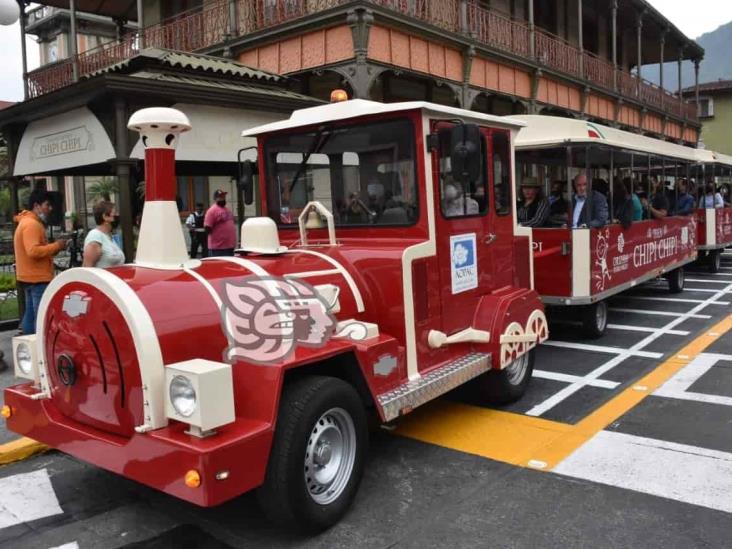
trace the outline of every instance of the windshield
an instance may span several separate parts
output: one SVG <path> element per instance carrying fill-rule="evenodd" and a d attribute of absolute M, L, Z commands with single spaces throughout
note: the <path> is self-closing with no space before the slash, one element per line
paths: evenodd
<path fill-rule="evenodd" d="M 280 225 L 296 224 L 298 217 L 307 203 L 314 200 L 320 201 L 332 212 L 336 226 L 384 225 L 410 225 L 418 218 L 414 135 L 413 125 L 407 119 L 395 120 L 348 126 L 320 128 L 309 132 L 276 136 L 267 140 L 265 150 L 268 177 L 267 182 L 268 215 Z"/>

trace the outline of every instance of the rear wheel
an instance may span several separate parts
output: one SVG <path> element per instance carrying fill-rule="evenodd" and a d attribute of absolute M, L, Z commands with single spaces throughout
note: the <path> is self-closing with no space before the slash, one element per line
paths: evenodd
<path fill-rule="evenodd" d="M 535 349 L 520 356 L 502 370 L 491 370 L 475 379 L 480 393 L 487 402 L 493 404 L 505 404 L 513 402 L 521 398 L 527 390 L 533 371 Z"/>
<path fill-rule="evenodd" d="M 668 273 L 667 277 L 669 286 L 669 291 L 674 294 L 683 292 L 685 284 L 685 273 L 683 267 L 680 267 Z"/>
<path fill-rule="evenodd" d="M 608 311 L 607 303 L 604 301 L 597 301 L 599 302 L 584 306 L 581 312 L 582 330 L 585 337 L 592 339 L 596 339 L 602 336 L 605 332 L 607 327 Z"/>
<path fill-rule="evenodd" d="M 265 514 L 274 522 L 299 531 L 317 532 L 332 526 L 344 515 L 355 497 L 362 474 L 368 436 L 366 415 L 360 397 L 352 386 L 337 378 L 309 376 L 286 386 L 281 400 L 278 420 L 264 484 L 258 491 L 258 497 Z"/>
<path fill-rule="evenodd" d="M 713 250 L 708 253 L 709 262 L 708 267 L 709 265 L 709 273 L 718 273 L 721 268 L 721 258 L 722 250 Z"/>

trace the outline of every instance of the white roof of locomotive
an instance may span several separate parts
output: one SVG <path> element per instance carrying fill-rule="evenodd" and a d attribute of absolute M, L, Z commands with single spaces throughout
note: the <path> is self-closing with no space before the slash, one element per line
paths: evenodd
<path fill-rule="evenodd" d="M 442 118 L 456 118 L 477 123 L 487 123 L 491 125 L 506 128 L 519 128 L 523 126 L 523 122 L 507 117 L 498 116 L 421 101 L 392 103 L 382 103 L 374 101 L 358 99 L 326 104 L 293 111 L 289 119 L 247 129 L 242 132 L 242 137 L 250 137 L 272 132 L 365 116 L 421 109 Z"/>
<path fill-rule="evenodd" d="M 608 145 L 628 150 L 653 154 L 692 161 L 700 161 L 697 153 L 698 149 L 691 148 L 594 123 L 570 118 L 541 115 L 517 115 L 511 118 L 522 121 L 527 125 L 520 130 L 514 145 L 519 150 L 561 145 L 572 143 L 591 143 Z M 598 136 L 591 136 L 590 132 Z"/>
<path fill-rule="evenodd" d="M 732 167 L 732 156 L 727 155 L 713 151 L 705 149 L 696 149 L 698 161 L 702 163 L 716 163 L 721 164 Z"/>

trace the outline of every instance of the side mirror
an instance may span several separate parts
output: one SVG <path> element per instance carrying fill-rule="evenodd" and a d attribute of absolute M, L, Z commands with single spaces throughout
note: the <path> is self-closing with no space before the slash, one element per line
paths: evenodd
<path fill-rule="evenodd" d="M 463 185 L 476 181 L 480 179 L 481 161 L 481 141 L 480 130 L 478 126 L 474 124 L 459 124 L 454 127 L 451 132 L 451 170 L 454 179 Z"/>
<path fill-rule="evenodd" d="M 238 185 L 243 195 L 243 200 L 246 205 L 250 205 L 253 203 L 254 185 L 254 177 L 258 172 L 256 162 L 249 160 L 239 161 L 238 168 Z"/>

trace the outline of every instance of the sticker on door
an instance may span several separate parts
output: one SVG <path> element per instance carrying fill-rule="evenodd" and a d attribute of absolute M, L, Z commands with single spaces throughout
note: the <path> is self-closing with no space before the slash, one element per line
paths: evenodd
<path fill-rule="evenodd" d="M 450 249 L 452 293 L 455 294 L 471 290 L 477 288 L 478 282 L 478 276 L 476 246 L 476 233 L 451 236 L 450 241 Z"/>

